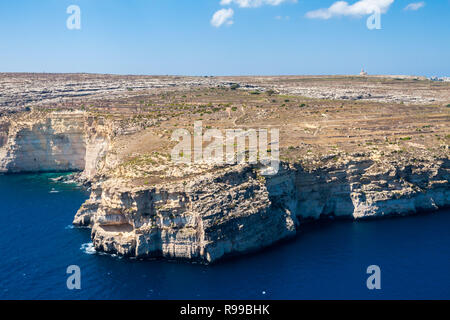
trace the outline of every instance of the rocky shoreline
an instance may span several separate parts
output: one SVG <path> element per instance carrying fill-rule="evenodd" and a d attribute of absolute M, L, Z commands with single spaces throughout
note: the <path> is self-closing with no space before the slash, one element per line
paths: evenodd
<path fill-rule="evenodd" d="M 9 132 L 14 135 L 2 149 L 4 156 L 0 161 L 1 168 L 7 172 L 36 171 L 36 161 L 28 160 L 45 155 L 32 149 L 38 137 L 40 143 L 53 146 L 52 151 L 37 161 L 46 171 L 84 169 L 71 179 L 84 184 L 90 184 L 91 196 L 82 206 L 74 218 L 74 225 L 92 228 L 92 240 L 96 250 L 131 257 L 158 257 L 211 263 L 227 256 L 257 250 L 294 235 L 302 226 L 304 220 L 318 220 L 329 215 L 339 218 L 362 219 L 395 215 L 405 215 L 441 209 L 450 206 L 450 162 L 448 158 L 408 159 L 403 157 L 379 159 L 368 154 L 356 153 L 340 157 L 324 157 L 318 165 L 308 168 L 299 163 L 282 162 L 278 174 L 271 176 L 260 176 L 256 166 L 246 164 L 218 167 L 211 172 L 201 169 L 195 177 L 168 183 L 164 181 L 154 186 L 130 186 L 126 180 L 105 176 L 102 171 L 108 161 L 114 161 L 110 158 L 111 146 L 104 141 L 110 141 L 114 131 L 109 125 L 101 130 L 101 126 L 94 124 L 96 130 L 82 123 L 88 118 L 78 113 L 51 114 L 41 120 L 30 120 L 15 124 Z M 85 159 L 85 164 L 74 165 L 79 159 Z M 69 146 L 71 151 L 79 150 L 79 154 L 66 152 Z M 90 146 L 91 141 L 96 141 L 95 145 Z"/>
<path fill-rule="evenodd" d="M 91 197 L 79 210 L 74 220 L 74 225 L 91 227 L 93 243 L 100 251 L 135 257 L 161 257 L 171 259 L 193 260 L 210 263 L 229 255 L 254 251 L 294 235 L 300 229 L 305 220 L 314 221 L 331 216 L 338 218 L 365 219 L 414 214 L 439 210 L 450 206 L 449 173 L 450 163 L 448 159 L 436 159 L 436 166 L 404 166 L 400 163 L 376 164 L 367 159 L 346 159 L 339 165 L 333 164 L 311 172 L 306 171 L 300 166 L 282 165 L 282 171 L 274 177 L 261 178 L 253 166 L 242 166 L 226 169 L 219 173 L 204 176 L 187 183 L 156 188 L 131 190 L 118 188 L 115 182 L 102 183 L 93 188 Z"/>
<path fill-rule="evenodd" d="M 170 97 L 164 91 L 161 98 L 170 101 L 170 108 L 160 108 L 148 103 L 149 111 L 116 109 L 96 110 L 38 108 L 1 116 L 0 121 L 0 173 L 80 171 L 64 179 L 88 186 L 91 194 L 75 215 L 73 225 L 91 228 L 92 243 L 97 251 L 139 258 L 162 258 L 213 263 L 229 256 L 255 251 L 296 235 L 308 221 L 317 221 L 326 217 L 353 219 L 366 219 L 431 212 L 450 206 L 450 163 L 448 149 L 448 106 L 364 105 L 357 105 L 340 101 L 306 100 L 269 93 L 254 92 L 206 88 L 193 92 L 192 100 L 207 94 L 219 99 L 231 99 L 231 106 L 212 102 L 210 106 L 173 102 L 177 99 L 188 99 L 185 90 Z M 181 124 L 190 123 L 198 117 L 220 128 L 254 125 L 259 122 L 282 127 L 281 159 L 278 174 L 271 176 L 261 176 L 258 165 L 244 164 L 229 165 L 199 164 L 179 165 L 170 161 L 170 133 Z M 349 124 L 345 113 L 361 115 Z M 249 100 L 239 108 L 232 106 L 238 104 L 236 97 Z M 303 114 L 297 118 L 300 109 Z"/>

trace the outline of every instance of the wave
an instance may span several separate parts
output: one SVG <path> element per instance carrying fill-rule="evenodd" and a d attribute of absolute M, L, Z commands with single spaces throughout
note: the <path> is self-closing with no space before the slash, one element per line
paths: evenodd
<path fill-rule="evenodd" d="M 92 255 L 97 253 L 94 246 L 92 242 L 90 242 L 81 245 L 80 250 L 87 254 Z"/>

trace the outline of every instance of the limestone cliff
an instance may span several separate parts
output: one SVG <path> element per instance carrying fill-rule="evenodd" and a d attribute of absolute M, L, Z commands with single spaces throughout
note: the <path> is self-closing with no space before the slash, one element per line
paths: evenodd
<path fill-rule="evenodd" d="M 84 112 L 31 112 L 0 119 L 0 172 L 82 171 L 82 178 L 91 181 L 91 196 L 82 206 L 74 218 L 74 225 L 92 227 L 92 242 L 98 251 L 136 257 L 158 257 L 193 260 L 209 263 L 230 255 L 259 249 L 296 234 L 306 220 L 316 220 L 325 216 L 330 216 L 356 219 L 394 215 L 403 215 L 443 208 L 450 205 L 450 164 L 446 148 L 434 155 L 424 152 L 409 158 L 396 151 L 385 157 L 378 151 L 330 156 L 313 163 L 301 161 L 283 161 L 278 175 L 265 177 L 259 175 L 257 167 L 245 164 L 230 166 L 197 166 L 177 167 L 162 155 L 156 152 L 157 159 L 141 154 L 141 158 L 121 158 L 121 153 L 133 152 L 126 148 L 130 141 L 136 140 L 135 148 L 144 148 L 136 135 L 149 125 L 155 125 L 155 120 L 147 119 L 123 123 Z M 150 132 L 140 137 L 147 142 L 156 139 Z M 142 176 L 149 180 L 144 183 L 136 183 Z"/>
<path fill-rule="evenodd" d="M 307 169 L 298 164 L 283 164 L 279 173 L 272 177 L 259 177 L 257 168 L 249 165 L 241 165 L 218 170 L 181 182 L 150 187 L 132 188 L 116 178 L 94 185 L 91 197 L 82 207 L 74 220 L 75 225 L 91 225 L 93 242 L 97 250 L 129 256 L 173 258 L 213 262 L 229 254 L 236 254 L 261 248 L 295 234 L 305 220 L 315 220 L 325 216 L 343 217 L 356 219 L 394 215 L 403 215 L 434 210 L 448 206 L 450 202 L 449 177 L 450 161 L 446 158 L 423 163 L 405 164 L 404 159 L 376 160 L 366 156 L 353 155 L 336 162 L 329 162 L 313 169 Z"/>
<path fill-rule="evenodd" d="M 1 131 L 0 148 L 0 172 L 16 173 L 23 172 L 70 171 L 84 171 L 87 178 L 93 177 L 96 166 L 108 147 L 110 133 L 107 127 L 94 122 L 85 113 L 81 112 L 52 112 L 45 115 L 37 112 L 32 112 L 26 115 L 16 116 L 2 120 L 0 124 Z"/>

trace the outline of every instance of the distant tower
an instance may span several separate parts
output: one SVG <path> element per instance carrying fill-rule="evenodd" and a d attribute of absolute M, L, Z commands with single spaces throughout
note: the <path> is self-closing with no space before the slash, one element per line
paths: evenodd
<path fill-rule="evenodd" d="M 361 76 L 366 76 L 369 74 L 363 69 L 365 68 L 363 68 L 360 73 Z"/>

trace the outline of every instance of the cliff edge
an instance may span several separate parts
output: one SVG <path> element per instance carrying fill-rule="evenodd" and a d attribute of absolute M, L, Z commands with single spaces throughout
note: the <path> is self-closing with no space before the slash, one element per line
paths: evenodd
<path fill-rule="evenodd" d="M 282 94 L 259 83 L 242 89 L 222 83 L 214 87 L 210 81 L 194 89 L 185 87 L 171 90 L 129 92 L 124 96 L 96 105 L 99 100 L 80 102 L 73 107 L 48 105 L 2 116 L 0 120 L 0 173 L 60 171 L 78 172 L 77 180 L 89 183 L 91 195 L 74 216 L 74 225 L 92 228 L 91 237 L 96 250 L 139 258 L 157 257 L 212 263 L 224 257 L 260 249 L 296 234 L 306 222 L 325 218 L 363 219 L 434 211 L 450 206 L 449 108 L 447 104 L 407 104 L 382 101 L 330 100 L 295 95 L 296 81 L 284 84 L 280 80 L 275 88 L 285 91 L 294 90 L 291 95 Z M 171 137 L 173 131 L 183 128 L 195 135 L 194 122 L 200 122 L 207 128 L 223 131 L 228 129 L 275 128 L 280 130 L 280 150 L 279 169 L 275 175 L 262 175 L 258 164 L 175 163 L 170 157 L 175 143 Z M 411 81 L 411 85 L 425 86 L 422 81 Z M 273 145 L 265 150 L 271 154 Z M 440 90 L 441 99 L 447 99 Z"/>

